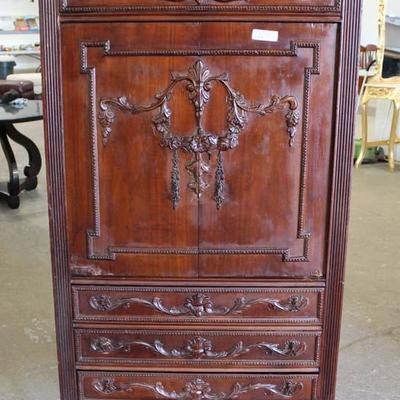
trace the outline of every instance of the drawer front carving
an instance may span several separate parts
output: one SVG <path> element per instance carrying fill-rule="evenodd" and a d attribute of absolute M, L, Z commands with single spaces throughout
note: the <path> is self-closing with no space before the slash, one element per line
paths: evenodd
<path fill-rule="evenodd" d="M 66 12 L 77 12 L 82 13 L 91 12 L 95 13 L 106 12 L 188 12 L 214 11 L 221 12 L 225 11 L 248 12 L 260 11 L 261 12 L 282 13 L 316 13 L 321 14 L 330 13 L 339 13 L 341 6 L 341 0 L 233 0 L 150 0 L 146 1 L 142 0 L 132 0 L 128 2 L 125 0 L 59 0 L 61 4 L 61 11 Z"/>
<path fill-rule="evenodd" d="M 77 329 L 75 333 L 76 339 L 77 359 L 80 364 L 102 364 L 135 365 L 140 368 L 144 367 L 169 366 L 179 366 L 224 368 L 257 367 L 313 368 L 318 367 L 320 335 L 318 332 L 263 332 L 205 331 L 129 330 Z"/>
<path fill-rule="evenodd" d="M 302 400 L 312 400 L 316 389 L 317 377 L 313 375 L 302 376 L 292 375 L 219 375 L 157 374 L 109 373 L 79 372 L 81 399 L 101 399 L 148 400 L 152 399 L 209 400 L 229 400 L 233 399 L 242 400 L 263 400 L 267 398 L 271 400 L 285 399 Z"/>
<path fill-rule="evenodd" d="M 323 289 L 319 288 L 298 289 L 290 288 L 235 289 L 197 288 L 192 289 L 182 288 L 156 288 L 75 286 L 73 290 L 74 296 L 75 319 L 79 321 L 92 320 L 164 322 L 178 321 L 185 322 L 217 321 L 224 322 L 247 322 L 319 323 L 321 319 L 323 297 Z"/>

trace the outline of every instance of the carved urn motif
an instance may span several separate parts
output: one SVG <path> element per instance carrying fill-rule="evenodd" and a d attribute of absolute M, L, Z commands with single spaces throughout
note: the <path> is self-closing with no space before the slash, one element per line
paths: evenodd
<path fill-rule="evenodd" d="M 211 314 L 214 312 L 213 308 L 213 304 L 211 300 L 206 294 L 198 293 L 186 299 L 184 307 L 190 310 L 195 316 L 199 317 L 205 314 Z"/>

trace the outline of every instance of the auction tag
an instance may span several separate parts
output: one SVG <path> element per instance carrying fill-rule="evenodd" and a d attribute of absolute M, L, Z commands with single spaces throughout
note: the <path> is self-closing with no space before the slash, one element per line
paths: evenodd
<path fill-rule="evenodd" d="M 258 29 L 253 29 L 252 32 L 252 40 L 275 42 L 277 42 L 278 41 L 279 33 L 278 31 L 262 30 Z"/>

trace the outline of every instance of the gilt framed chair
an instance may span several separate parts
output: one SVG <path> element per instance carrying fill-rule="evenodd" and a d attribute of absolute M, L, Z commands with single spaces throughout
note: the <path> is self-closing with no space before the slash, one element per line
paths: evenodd
<path fill-rule="evenodd" d="M 362 131 L 361 148 L 359 156 L 356 162 L 356 167 L 360 166 L 366 154 L 368 148 L 386 145 L 388 146 L 388 161 L 390 170 L 394 172 L 395 166 L 394 152 L 396 144 L 400 144 L 400 138 L 397 133 L 400 110 L 400 77 L 383 78 L 382 74 L 385 48 L 385 37 L 386 29 L 385 25 L 386 7 L 386 0 L 379 0 L 379 18 L 378 22 L 379 36 L 379 44 L 376 50 L 376 62 L 374 68 L 374 72 L 372 76 L 367 76 L 360 93 L 362 112 Z M 386 140 L 368 141 L 368 104 L 371 99 L 384 100 L 390 100 L 393 105 L 393 116 L 389 138 Z"/>

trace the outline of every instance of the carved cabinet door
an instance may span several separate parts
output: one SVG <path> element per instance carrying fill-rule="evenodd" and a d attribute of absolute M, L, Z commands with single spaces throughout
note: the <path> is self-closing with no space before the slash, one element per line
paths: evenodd
<path fill-rule="evenodd" d="M 96 275 L 191 278 L 200 277 L 323 277 L 329 203 L 330 151 L 332 141 L 337 24 L 299 23 L 136 22 L 111 24 L 77 23 L 65 24 L 62 28 L 63 53 L 62 60 L 64 102 L 74 106 L 64 107 L 64 113 L 69 250 L 71 267 L 78 273 L 89 272 Z M 255 29 L 279 32 L 277 41 L 254 40 Z"/>

